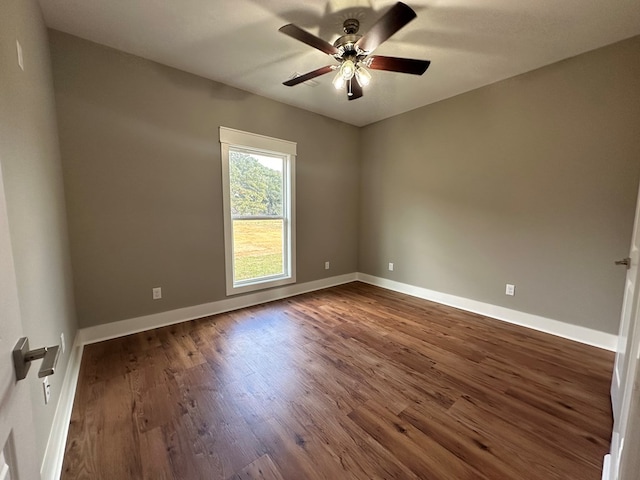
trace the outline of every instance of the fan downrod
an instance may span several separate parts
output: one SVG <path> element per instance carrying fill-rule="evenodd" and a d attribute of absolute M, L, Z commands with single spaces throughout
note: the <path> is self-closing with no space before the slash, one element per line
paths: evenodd
<path fill-rule="evenodd" d="M 355 34 L 358 32 L 360 23 L 357 19 L 351 18 L 350 19 L 346 19 L 343 24 L 343 29 L 344 33 L 348 35 Z"/>
<path fill-rule="evenodd" d="M 360 24 L 357 19 L 350 18 L 345 20 L 343 23 L 343 30 L 345 34 L 338 38 L 333 45 L 341 50 L 337 57 L 339 59 L 344 57 L 345 52 L 355 53 L 355 49 L 354 44 L 363 36 L 357 33 L 358 32 Z"/>

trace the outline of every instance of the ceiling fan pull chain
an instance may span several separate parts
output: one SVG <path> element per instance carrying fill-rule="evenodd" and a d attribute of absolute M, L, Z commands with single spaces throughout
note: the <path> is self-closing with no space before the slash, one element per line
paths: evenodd
<path fill-rule="evenodd" d="M 352 88 L 352 79 L 349 79 L 348 82 L 348 96 L 352 96 L 353 95 Z"/>

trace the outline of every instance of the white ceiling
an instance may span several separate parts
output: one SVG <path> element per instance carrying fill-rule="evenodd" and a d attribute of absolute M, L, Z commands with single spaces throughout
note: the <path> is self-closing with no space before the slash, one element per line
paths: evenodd
<path fill-rule="evenodd" d="M 432 60 L 431 66 L 422 77 L 381 71 L 372 71 L 373 79 L 362 98 L 348 102 L 344 92 L 333 89 L 331 73 L 318 78 L 316 86 L 300 85 L 288 87 L 281 84 L 296 73 L 304 73 L 337 62 L 325 54 L 278 32 L 278 28 L 291 22 L 332 43 L 340 35 L 343 20 L 352 17 L 360 19 L 362 33 L 395 2 L 391 0 L 129 0 L 39 0 L 49 27 L 270 98 L 358 126 L 364 125 L 486 85 L 635 35 L 640 34 L 640 0 L 408 0 L 418 17 L 377 49 L 375 54 Z"/>

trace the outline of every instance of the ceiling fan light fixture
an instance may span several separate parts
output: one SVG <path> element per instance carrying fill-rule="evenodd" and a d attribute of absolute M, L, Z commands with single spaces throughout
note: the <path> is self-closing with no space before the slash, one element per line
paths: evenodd
<path fill-rule="evenodd" d="M 343 89 L 345 85 L 347 80 L 343 77 L 342 73 L 339 69 L 338 71 L 332 82 L 334 86 L 337 90 L 339 90 Z"/>
<path fill-rule="evenodd" d="M 358 64 L 355 71 L 355 76 L 358 83 L 361 87 L 365 87 L 370 83 L 371 79 L 371 74 L 362 64 Z"/>
<path fill-rule="evenodd" d="M 345 81 L 350 79 L 354 76 L 356 69 L 356 67 L 354 63 L 351 59 L 348 59 L 344 61 L 340 67 L 340 72 Z"/>

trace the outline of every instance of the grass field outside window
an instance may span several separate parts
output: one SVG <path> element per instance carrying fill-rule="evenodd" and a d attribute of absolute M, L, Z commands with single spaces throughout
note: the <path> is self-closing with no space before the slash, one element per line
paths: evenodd
<path fill-rule="evenodd" d="M 234 268 L 234 282 L 255 278 L 259 278 L 282 274 L 284 270 L 283 245 L 283 219 L 264 220 L 259 220 L 233 219 Z"/>

